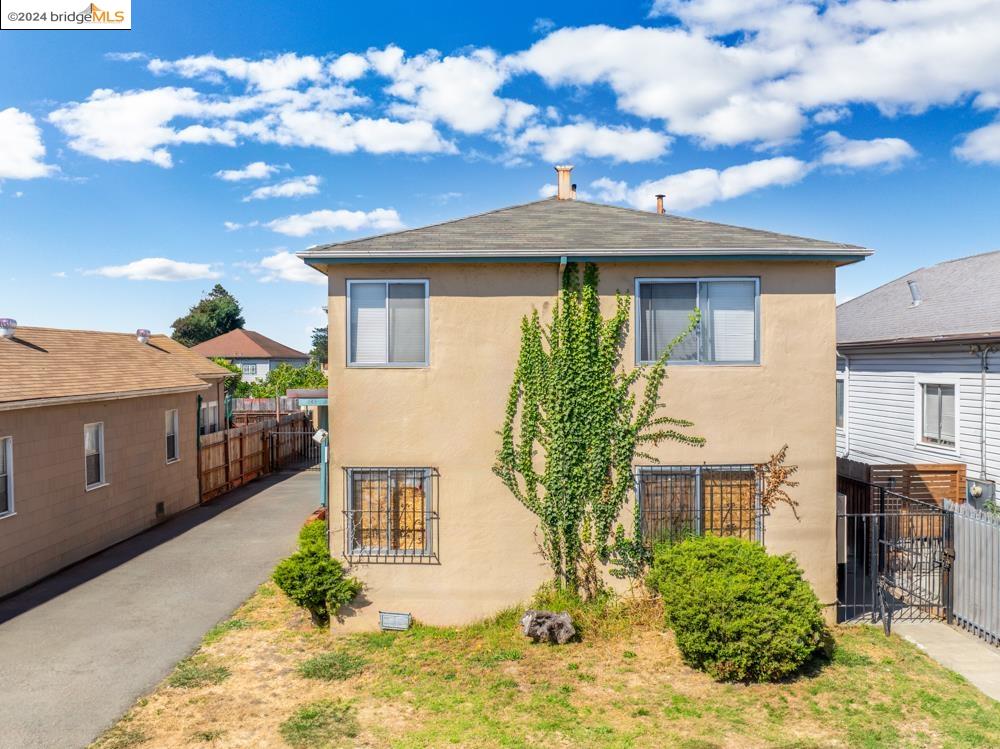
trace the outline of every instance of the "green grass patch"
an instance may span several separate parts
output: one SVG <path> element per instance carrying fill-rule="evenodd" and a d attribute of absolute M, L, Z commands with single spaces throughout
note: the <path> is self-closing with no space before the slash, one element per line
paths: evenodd
<path fill-rule="evenodd" d="M 227 679 L 232 674 L 226 666 L 211 661 L 203 656 L 194 656 L 179 663 L 172 674 L 168 678 L 167 682 L 169 686 L 184 689 L 189 689 L 219 684 Z"/>
<path fill-rule="evenodd" d="M 301 707 L 293 715 L 281 724 L 279 731 L 284 740 L 295 749 L 320 749 L 340 745 L 347 739 L 357 736 L 359 732 L 359 725 L 353 708 L 349 704 L 339 701 L 321 700 Z"/>
<path fill-rule="evenodd" d="M 249 620 L 234 618 L 219 623 L 210 629 L 203 637 L 203 645 L 210 645 L 220 640 L 227 634 L 232 631 L 248 629 L 253 625 Z"/>
<path fill-rule="evenodd" d="M 363 657 L 344 651 L 335 651 L 318 655 L 301 663 L 298 668 L 299 674 L 305 678 L 330 681 L 345 680 L 362 672 L 366 661 Z"/>
<path fill-rule="evenodd" d="M 220 738 L 225 734 L 225 730 L 216 729 L 212 730 L 206 730 L 196 731 L 191 737 L 193 741 L 205 743 L 210 743 Z"/>

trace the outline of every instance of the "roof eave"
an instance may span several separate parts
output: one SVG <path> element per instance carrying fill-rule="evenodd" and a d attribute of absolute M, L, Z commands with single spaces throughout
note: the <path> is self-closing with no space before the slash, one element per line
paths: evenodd
<path fill-rule="evenodd" d="M 963 333 L 929 336 L 915 336 L 881 339 L 850 341 L 838 341 L 837 345 L 839 349 L 880 348 L 898 346 L 941 343 L 942 344 L 993 344 L 1000 345 L 1000 331 Z"/>
<path fill-rule="evenodd" d="M 528 262 L 559 263 L 567 259 L 579 262 L 618 262 L 694 260 L 771 260 L 800 261 L 804 260 L 834 262 L 843 265 L 860 262 L 874 253 L 868 248 L 849 248 L 818 251 L 807 248 L 721 248 L 717 249 L 695 248 L 650 248 L 625 250 L 615 249 L 555 249 L 473 253 L 475 252 L 445 250 L 426 253 L 387 250 L 362 252 L 308 251 L 296 253 L 305 263 L 319 269 L 322 265 L 358 263 L 440 263 L 451 262 L 524 263 Z"/>
<path fill-rule="evenodd" d="M 124 391 L 49 397 L 0 402 L 0 411 L 5 411 L 21 409 L 82 402 L 107 401 L 200 391 L 210 386 L 204 382 L 199 385 L 192 385 Z"/>

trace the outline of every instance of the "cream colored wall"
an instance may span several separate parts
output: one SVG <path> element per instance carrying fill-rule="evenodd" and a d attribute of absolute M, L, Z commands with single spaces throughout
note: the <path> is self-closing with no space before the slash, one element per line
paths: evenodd
<path fill-rule="evenodd" d="M 0 437 L 13 437 L 15 515 L 0 518 L 0 596 L 10 592 L 141 531 L 157 522 L 155 504 L 164 501 L 166 516 L 198 504 L 196 461 L 196 392 L 178 394 L 0 412 Z M 85 487 L 84 423 L 104 422 L 105 469 L 108 485 L 87 491 Z M 165 410 L 178 408 L 180 460 L 167 465 L 165 449 Z"/>
<path fill-rule="evenodd" d="M 481 617 L 528 598 L 549 573 L 536 551 L 535 518 L 516 501 L 491 471 L 507 393 L 518 352 L 520 319 L 535 307 L 547 316 L 558 284 L 557 266 L 535 264 L 329 265 L 329 293 L 332 550 L 339 555 L 343 548 L 344 467 L 387 466 L 435 467 L 439 470 L 440 565 L 356 564 L 353 571 L 366 583 L 369 604 L 348 615 L 349 626 L 372 626 L 379 610 L 408 611 L 423 622 L 449 624 Z M 610 314 L 616 289 L 632 294 L 636 277 L 756 276 L 761 279 L 761 361 L 759 366 L 671 366 L 663 391 L 668 414 L 692 420 L 707 443 L 702 449 L 668 443 L 655 451 L 664 464 L 757 463 L 788 442 L 788 461 L 800 467 L 794 497 L 800 502 L 798 521 L 784 506 L 766 520 L 766 544 L 773 551 L 794 553 L 824 603 L 835 602 L 835 449 L 834 445 L 835 269 L 831 263 L 727 263 L 601 264 L 601 291 L 606 312 Z M 347 368 L 346 361 L 346 280 L 370 278 L 429 279 L 430 367 L 410 369 Z M 634 332 L 630 332 L 624 363 L 634 364 Z"/>

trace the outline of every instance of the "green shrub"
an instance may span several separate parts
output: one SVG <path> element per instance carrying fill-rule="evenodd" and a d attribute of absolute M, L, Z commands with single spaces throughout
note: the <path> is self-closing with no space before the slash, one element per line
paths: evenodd
<path fill-rule="evenodd" d="M 340 562 L 332 558 L 325 544 L 326 523 L 321 520 L 304 525 L 299 537 L 299 550 L 278 564 L 272 574 L 272 579 L 293 602 L 309 611 L 313 621 L 318 626 L 326 625 L 329 621 L 330 614 L 353 599 L 362 590 L 362 584 L 356 578 L 348 577 Z"/>
<path fill-rule="evenodd" d="M 711 537 L 689 539 L 676 545 L 659 547 L 656 551 L 648 583 L 662 594 L 667 624 L 674 630 L 678 647 L 686 663 L 724 681 L 774 681 L 794 673 L 820 648 L 827 644 L 829 637 L 822 618 L 820 603 L 791 556 L 769 556 L 762 546 L 742 539 Z"/>
<path fill-rule="evenodd" d="M 345 680 L 361 672 L 366 662 L 361 656 L 343 651 L 336 651 L 322 654 L 309 659 L 300 664 L 298 669 L 300 674 L 305 678 L 330 681 Z"/>

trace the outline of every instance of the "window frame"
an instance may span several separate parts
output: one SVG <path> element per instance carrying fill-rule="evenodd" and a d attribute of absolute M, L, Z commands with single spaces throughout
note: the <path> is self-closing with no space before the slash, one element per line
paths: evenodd
<path fill-rule="evenodd" d="M 85 482 L 85 491 L 91 491 L 106 486 L 110 483 L 107 478 L 105 452 L 105 427 L 103 421 L 84 423 L 84 460 Z M 98 426 L 98 435 L 100 476 L 99 481 L 93 484 L 87 484 L 87 464 L 86 437 L 87 427 Z"/>
<path fill-rule="evenodd" d="M 916 376 L 914 380 L 914 436 L 915 446 L 921 449 L 954 456 L 960 456 L 961 432 L 961 387 L 959 378 L 951 375 L 939 375 L 932 374 Z M 925 385 L 949 386 L 954 387 L 954 430 L 955 440 L 954 444 L 925 441 L 923 432 L 924 420 L 924 389 Z"/>
<path fill-rule="evenodd" d="M 438 471 L 434 468 L 426 466 L 381 466 L 377 467 L 345 467 L 346 479 L 344 500 L 345 514 L 344 532 L 345 554 L 349 559 L 373 561 L 378 560 L 411 561 L 420 562 L 436 559 L 434 524 L 438 516 L 434 510 L 435 495 L 434 481 Z M 383 472 L 391 479 L 391 474 L 396 471 L 413 473 L 422 472 L 424 495 L 424 544 L 422 550 L 410 549 L 394 549 L 389 546 L 370 547 L 354 545 L 354 480 L 356 474 L 371 474 Z M 386 512 L 390 519 L 386 522 L 386 541 L 392 535 L 391 517 L 392 513 L 392 503 L 387 501 Z"/>
<path fill-rule="evenodd" d="M 169 438 L 171 434 L 165 427 L 165 450 L 166 464 L 172 464 L 180 461 L 179 426 L 179 410 L 176 408 L 165 410 L 165 416 L 172 414 L 171 426 L 173 430 L 174 444 L 174 456 L 170 458 L 169 449 Z"/>
<path fill-rule="evenodd" d="M 0 512 L 0 519 L 10 517 L 16 514 L 14 490 L 13 440 L 13 436 L 7 435 L 0 438 L 0 448 L 4 453 L 6 471 L 4 478 L 6 484 L 8 507 L 6 511 Z"/>
<path fill-rule="evenodd" d="M 844 433 L 847 431 L 848 395 L 848 385 L 846 375 L 842 372 L 836 372 L 836 383 L 842 386 L 843 395 L 841 401 L 843 408 L 842 412 L 836 411 L 836 388 L 835 391 L 835 424 L 837 432 Z"/>
<path fill-rule="evenodd" d="M 256 362 L 249 362 L 240 364 L 241 370 L 241 375 L 252 376 L 257 376 L 257 366 L 258 366 Z"/>
<path fill-rule="evenodd" d="M 696 300 L 701 303 L 701 284 L 713 282 L 754 282 L 754 357 L 752 361 L 729 362 L 725 361 L 702 361 L 702 330 L 703 318 L 693 333 L 696 339 L 696 350 L 698 358 L 694 360 L 681 360 L 667 359 L 669 365 L 694 366 L 753 367 L 761 366 L 761 327 L 760 276 L 711 276 L 679 277 L 635 277 L 634 282 L 634 312 L 635 342 L 634 355 L 637 366 L 654 364 L 655 360 L 642 360 L 642 338 L 640 284 L 696 284 Z"/>
<path fill-rule="evenodd" d="M 430 367 L 430 341 L 429 278 L 390 278 L 386 279 L 374 278 L 346 279 L 346 310 L 345 319 L 346 335 L 345 358 L 347 367 L 360 369 L 369 368 L 419 369 Z M 390 328 L 390 318 L 388 312 L 388 288 L 389 284 L 422 284 L 424 289 L 424 349 L 422 362 L 389 362 Z M 356 363 L 351 361 L 351 350 L 353 341 L 351 333 L 351 315 L 352 287 L 357 284 L 383 284 L 386 288 L 386 344 L 384 361 L 380 363 Z"/>

